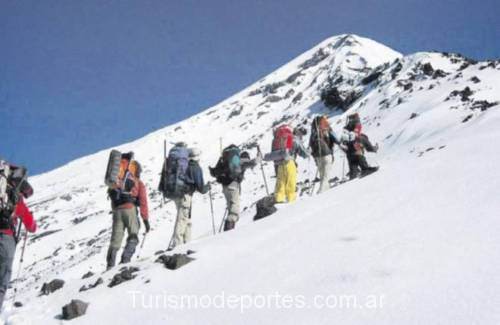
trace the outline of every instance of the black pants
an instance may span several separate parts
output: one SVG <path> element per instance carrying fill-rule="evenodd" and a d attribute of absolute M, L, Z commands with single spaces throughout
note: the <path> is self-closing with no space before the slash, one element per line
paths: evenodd
<path fill-rule="evenodd" d="M 352 154 L 354 155 L 347 155 L 347 158 L 349 166 L 349 178 L 352 179 L 358 177 L 361 171 L 361 174 L 365 173 L 370 172 L 376 169 L 376 167 L 370 167 L 368 164 L 364 155 L 358 155 Z"/>

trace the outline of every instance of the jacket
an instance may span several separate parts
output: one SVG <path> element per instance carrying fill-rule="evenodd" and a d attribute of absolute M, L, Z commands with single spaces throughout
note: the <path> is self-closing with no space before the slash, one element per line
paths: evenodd
<path fill-rule="evenodd" d="M 18 223 L 18 219 L 21 219 L 21 221 L 24 225 L 27 231 L 32 233 L 36 232 L 37 226 L 36 222 L 32 214 L 24 202 L 23 198 L 20 198 L 15 208 L 12 221 L 15 229 Z M 0 229 L 1 233 L 13 236 L 15 232 L 11 229 Z"/>
<path fill-rule="evenodd" d="M 112 204 L 112 209 L 130 209 L 134 208 L 138 206 L 142 218 L 146 221 L 149 217 L 149 212 L 148 205 L 147 192 L 146 188 L 144 184 L 141 180 L 134 177 L 133 180 L 135 184 L 130 191 L 130 195 L 133 200 L 130 202 L 126 202 L 118 205 Z"/>
<path fill-rule="evenodd" d="M 186 172 L 186 175 L 189 180 L 189 189 L 188 193 L 192 195 L 196 191 L 200 192 L 201 194 L 205 194 L 208 190 L 208 186 L 205 185 L 204 181 L 203 172 L 198 162 L 194 160 L 190 160 L 188 164 L 188 168 Z"/>

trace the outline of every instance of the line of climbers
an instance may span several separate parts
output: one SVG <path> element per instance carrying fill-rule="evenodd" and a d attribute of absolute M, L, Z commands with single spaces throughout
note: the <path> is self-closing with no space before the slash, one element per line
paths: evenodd
<path fill-rule="evenodd" d="M 330 175 L 334 160 L 334 144 L 338 145 L 345 154 L 348 162 L 350 179 L 370 174 L 379 168 L 369 166 L 364 155 L 365 151 L 376 152 L 378 147 L 371 144 L 367 136 L 362 133 L 359 114 L 349 115 L 341 138 L 333 132 L 326 116 L 321 115 L 314 118 L 311 127 L 308 150 L 302 142 L 308 131 L 301 125 L 293 129 L 287 125 L 282 125 L 273 131 L 272 151 L 262 157 L 259 148 L 257 156 L 252 159 L 249 153 L 232 144 L 223 149 L 220 157 L 214 167 L 209 167 L 210 174 L 221 186 L 226 202 L 226 209 L 221 226 L 226 231 L 233 229 L 240 218 L 240 207 L 241 185 L 246 170 L 262 163 L 262 160 L 274 162 L 276 181 L 273 197 L 273 203 L 295 202 L 297 195 L 297 157 L 308 158 L 311 154 L 317 166 L 320 186 L 318 194 L 330 188 Z M 112 201 L 113 213 L 113 223 L 111 241 L 108 252 L 107 263 L 108 268 L 114 267 L 116 256 L 126 228 L 128 235 L 120 263 L 127 263 L 133 255 L 139 241 L 138 237 L 139 225 L 137 209 L 139 208 L 147 233 L 150 229 L 148 218 L 147 196 L 144 184 L 140 180 L 140 164 L 133 159 L 133 153 L 122 154 L 112 150 L 106 176 L 106 183 L 109 187 L 108 194 Z M 201 152 L 198 148 L 189 148 L 185 142 L 177 142 L 165 157 L 158 188 L 164 197 L 174 201 L 177 211 L 174 231 L 168 246 L 168 250 L 190 241 L 192 224 L 191 216 L 193 196 L 196 191 L 202 194 L 209 192 L 211 200 L 211 183 L 205 183 L 203 172 L 199 164 Z"/>
<path fill-rule="evenodd" d="M 242 151 L 233 144 L 225 148 L 214 167 L 209 167 L 210 174 L 221 184 L 227 207 L 221 226 L 226 231 L 233 229 L 240 218 L 240 205 L 241 185 L 246 170 L 260 164 L 267 190 L 267 183 L 262 166 L 262 160 L 273 161 L 277 178 L 272 201 L 276 203 L 292 202 L 296 200 L 297 184 L 297 157 L 308 158 L 311 154 L 317 166 L 320 184 L 318 194 L 329 189 L 330 172 L 333 165 L 335 143 L 345 152 L 349 167 L 349 179 L 364 176 L 376 171 L 378 167 L 369 166 L 364 155 L 364 151 L 377 152 L 378 146 L 373 146 L 366 135 L 361 132 L 361 124 L 358 114 L 353 114 L 348 117 L 342 136 L 338 137 L 332 130 L 326 116 L 317 116 L 312 121 L 308 150 L 302 142 L 308 131 L 300 126 L 293 129 L 285 124 L 274 130 L 271 152 L 262 157 L 259 147 L 257 156 L 252 159 L 247 151 Z M 113 219 L 111 239 L 106 259 L 108 269 L 116 265 L 116 257 L 126 230 L 127 234 L 126 243 L 122 253 L 120 263 L 129 263 L 140 241 L 138 236 L 140 228 L 139 213 L 142 219 L 146 235 L 150 231 L 147 190 L 141 179 L 142 167 L 131 152 L 123 154 L 112 149 L 106 172 L 105 183 L 108 187 L 108 196 L 111 201 Z M 32 214 L 23 201 L 33 195 L 33 189 L 28 181 L 26 168 L 12 165 L 0 158 L 0 309 L 1 309 L 12 272 L 12 267 L 16 246 L 21 236 L 21 225 L 25 226 L 24 244 L 28 232 L 35 232 L 37 227 Z M 211 191 L 211 183 L 205 183 L 202 169 L 199 164 L 201 152 L 195 148 L 188 148 L 185 143 L 179 142 L 166 155 L 162 170 L 158 189 L 164 197 L 174 201 L 177 211 L 174 233 L 168 247 L 170 249 L 190 241 L 192 224 L 191 217 L 193 193 L 198 192 L 204 194 Z M 24 254 L 23 246 L 21 262 Z"/>

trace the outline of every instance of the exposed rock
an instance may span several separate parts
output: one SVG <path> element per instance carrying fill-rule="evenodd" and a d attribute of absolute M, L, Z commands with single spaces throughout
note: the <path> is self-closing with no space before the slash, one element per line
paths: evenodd
<path fill-rule="evenodd" d="M 69 304 L 65 305 L 62 309 L 62 319 L 66 320 L 70 320 L 83 315 L 86 313 L 89 303 L 86 303 L 80 300 L 72 300 Z"/>
<path fill-rule="evenodd" d="M 82 279 L 86 279 L 91 277 L 95 274 L 94 273 L 90 271 L 86 273 L 82 276 Z"/>
<path fill-rule="evenodd" d="M 392 69 L 391 74 L 391 78 L 394 80 L 402 69 L 403 66 L 402 66 L 401 62 L 398 62 L 396 66 Z"/>
<path fill-rule="evenodd" d="M 295 104 L 301 100 L 303 96 L 302 92 L 299 92 L 292 100 L 292 104 Z"/>
<path fill-rule="evenodd" d="M 473 114 L 469 114 L 469 115 L 465 117 L 462 121 L 462 123 L 465 123 L 469 121 L 473 116 Z"/>
<path fill-rule="evenodd" d="M 267 98 L 265 102 L 268 103 L 272 103 L 277 102 L 283 99 L 279 96 L 275 95 L 272 95 L 268 97 Z"/>
<path fill-rule="evenodd" d="M 70 201 L 72 200 L 72 196 L 69 194 L 65 194 L 67 195 L 63 195 L 59 198 L 66 201 Z"/>
<path fill-rule="evenodd" d="M 434 71 L 433 78 L 434 79 L 442 78 L 447 76 L 449 74 L 444 71 L 440 69 L 438 69 Z"/>
<path fill-rule="evenodd" d="M 421 68 L 423 73 L 428 76 L 432 76 L 434 73 L 434 69 L 431 64 L 432 63 L 424 63 Z"/>
<path fill-rule="evenodd" d="M 272 124 L 272 126 L 273 128 L 281 124 L 285 123 L 294 118 L 294 116 L 292 115 L 283 115 L 281 119 L 277 120 L 275 120 Z"/>
<path fill-rule="evenodd" d="M 304 74 L 300 71 L 299 71 L 295 73 L 294 73 L 287 78 L 286 81 L 287 83 L 291 83 L 295 82 L 297 78 L 303 75 Z"/>
<path fill-rule="evenodd" d="M 98 278 L 96 282 L 87 286 L 84 286 L 80 288 L 80 292 L 89 290 L 94 288 L 100 285 L 104 282 L 102 278 Z"/>
<path fill-rule="evenodd" d="M 17 301 L 14 303 L 14 307 L 19 308 L 23 306 L 23 304 L 21 302 Z"/>
<path fill-rule="evenodd" d="M 275 206 L 275 201 L 274 196 L 267 196 L 257 201 L 256 206 L 256 216 L 255 214 L 253 221 L 258 220 L 266 217 L 276 212 L 278 210 Z"/>
<path fill-rule="evenodd" d="M 193 261 L 195 259 L 190 257 L 186 254 L 175 254 L 171 256 L 167 255 L 163 255 L 159 256 L 156 262 L 162 263 L 166 268 L 171 270 L 175 270 Z"/>
<path fill-rule="evenodd" d="M 476 76 L 474 76 L 469 79 L 469 80 L 476 84 L 481 82 L 481 80 Z"/>
<path fill-rule="evenodd" d="M 285 82 L 281 82 L 283 81 L 275 83 L 274 83 L 264 86 L 263 90 L 264 96 L 266 96 L 270 94 L 273 94 L 277 92 L 277 89 L 285 85 Z"/>
<path fill-rule="evenodd" d="M 63 280 L 59 279 L 55 279 L 48 283 L 44 283 L 41 289 L 41 295 L 48 295 L 60 289 L 64 286 L 65 282 Z"/>
<path fill-rule="evenodd" d="M 382 72 L 381 71 L 378 71 L 374 72 L 362 79 L 361 82 L 364 85 L 366 85 L 378 79 L 382 74 Z"/>
<path fill-rule="evenodd" d="M 259 119 L 264 115 L 268 114 L 270 112 L 268 112 L 261 111 L 257 113 L 257 119 Z"/>
<path fill-rule="evenodd" d="M 344 111 L 345 111 L 360 97 L 360 93 L 353 90 L 349 91 L 341 91 L 336 87 L 329 87 L 324 89 L 321 93 L 321 99 L 325 106 L 331 109 L 339 108 Z"/>
<path fill-rule="evenodd" d="M 410 120 L 415 118 L 419 116 L 417 113 L 412 113 L 409 119 L 410 119 Z"/>
<path fill-rule="evenodd" d="M 129 281 L 135 278 L 137 274 L 133 274 L 139 271 L 139 268 L 135 267 L 125 267 L 121 269 L 120 268 L 120 273 L 115 274 L 108 286 L 110 288 L 120 284 L 124 282 Z"/>
<path fill-rule="evenodd" d="M 243 106 L 241 106 L 236 109 L 232 110 L 228 117 L 226 121 L 228 121 L 233 118 L 240 115 L 243 110 Z"/>
<path fill-rule="evenodd" d="M 473 110 L 480 109 L 481 111 L 485 111 L 489 108 L 495 106 L 499 104 L 498 102 L 492 102 L 494 103 L 489 102 L 486 100 L 482 100 L 478 101 L 474 101 L 471 107 L 469 107 Z"/>
<path fill-rule="evenodd" d="M 447 96 L 446 101 L 454 97 L 460 96 L 461 97 L 461 101 L 465 102 L 470 100 L 469 96 L 473 95 L 473 91 L 468 87 L 465 87 L 464 89 L 460 91 L 458 90 L 452 91 L 448 97 Z"/>
<path fill-rule="evenodd" d="M 326 53 L 323 49 L 319 49 L 313 56 L 313 57 L 307 60 L 299 66 L 299 67 L 303 69 L 307 69 L 314 66 L 318 65 L 320 62 L 328 57 L 328 53 Z"/>
<path fill-rule="evenodd" d="M 284 98 L 287 99 L 294 95 L 295 94 L 295 90 L 293 89 L 291 89 L 286 92 L 288 93 L 286 93 Z"/>

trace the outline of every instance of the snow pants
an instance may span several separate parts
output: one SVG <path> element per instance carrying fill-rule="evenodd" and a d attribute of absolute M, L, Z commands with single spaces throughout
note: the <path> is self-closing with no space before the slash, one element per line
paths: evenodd
<path fill-rule="evenodd" d="M 296 163 L 292 160 L 288 160 L 280 164 L 278 168 L 278 172 L 274 196 L 275 194 L 275 201 L 278 203 L 284 203 L 285 201 L 292 202 L 296 200 L 296 193 L 297 171 Z"/>
<path fill-rule="evenodd" d="M 369 166 L 364 155 L 361 155 L 353 154 L 351 155 L 347 155 L 347 158 L 349 166 L 349 178 L 352 179 L 358 177 L 361 170 L 362 176 L 364 172 L 365 173 L 372 171 L 374 168 Z"/>
<path fill-rule="evenodd" d="M 192 227 L 191 218 L 192 194 L 185 194 L 183 197 L 175 199 L 174 200 L 177 210 L 176 224 L 174 230 L 174 241 L 170 248 L 172 248 L 178 245 L 185 244 L 191 240 L 191 225 Z"/>
<path fill-rule="evenodd" d="M 326 155 L 328 156 L 314 158 L 317 166 L 320 179 L 320 186 L 318 192 L 318 194 L 327 190 L 330 188 L 329 183 L 329 182 L 331 171 L 333 164 L 333 156 L 331 155 Z"/>
<path fill-rule="evenodd" d="M 111 241 L 108 251 L 107 260 L 108 269 L 114 266 L 116 262 L 116 255 L 121 246 L 125 230 L 126 228 L 128 235 L 126 245 L 122 254 L 121 263 L 129 263 L 136 249 L 136 247 L 139 241 L 138 236 L 140 225 L 137 213 L 137 209 L 135 208 L 123 209 L 115 209 L 113 212 L 113 221 Z"/>
<path fill-rule="evenodd" d="M 13 236 L 1 233 L 0 234 L 0 310 L 1 310 L 4 300 L 7 289 L 11 278 L 12 270 L 12 266 L 15 254 L 16 244 Z"/>
<path fill-rule="evenodd" d="M 240 184 L 236 181 L 234 181 L 228 185 L 223 186 L 223 193 L 225 197 L 226 201 L 228 214 L 227 218 L 225 222 L 224 229 L 225 231 L 230 230 L 234 228 L 239 219 L 240 209 Z"/>

